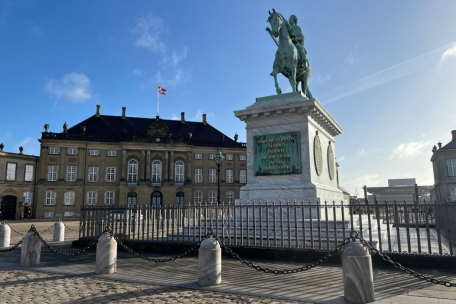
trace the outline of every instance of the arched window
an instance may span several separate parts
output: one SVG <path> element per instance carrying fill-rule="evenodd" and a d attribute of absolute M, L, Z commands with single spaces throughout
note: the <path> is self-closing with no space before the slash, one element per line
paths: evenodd
<path fill-rule="evenodd" d="M 136 206 L 137 202 L 137 194 L 134 192 L 129 192 L 127 196 L 127 205 L 130 207 Z"/>
<path fill-rule="evenodd" d="M 183 186 L 184 182 L 184 163 L 181 161 L 177 161 L 175 164 L 175 184 L 181 186 Z"/>
<path fill-rule="evenodd" d="M 156 160 L 152 162 L 152 184 L 161 185 L 162 177 L 162 164 L 160 161 Z"/>
<path fill-rule="evenodd" d="M 133 159 L 128 162 L 128 170 L 127 183 L 130 185 L 136 185 L 138 180 L 138 162 L 135 160 Z"/>
<path fill-rule="evenodd" d="M 151 195 L 151 203 L 150 201 L 151 206 L 157 207 L 161 207 L 163 203 L 163 198 L 162 193 L 158 191 L 154 191 Z"/>
<path fill-rule="evenodd" d="M 184 205 L 185 201 L 184 200 L 184 192 L 180 191 L 176 193 L 176 205 Z"/>
<path fill-rule="evenodd" d="M 64 205 L 74 205 L 75 203 L 75 192 L 71 190 L 64 192 Z"/>

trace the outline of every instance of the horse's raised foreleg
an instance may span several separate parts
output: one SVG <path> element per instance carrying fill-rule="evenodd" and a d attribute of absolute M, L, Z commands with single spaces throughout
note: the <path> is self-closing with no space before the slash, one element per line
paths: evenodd
<path fill-rule="evenodd" d="M 279 72 L 279 67 L 276 65 L 274 65 L 273 70 L 270 75 L 274 77 L 275 86 L 277 94 L 282 94 L 282 91 L 278 83 L 277 79 L 277 75 L 280 71 Z"/>

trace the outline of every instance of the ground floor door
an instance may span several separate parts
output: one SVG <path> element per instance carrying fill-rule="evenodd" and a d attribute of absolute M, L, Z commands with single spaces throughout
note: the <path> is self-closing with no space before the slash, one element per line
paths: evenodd
<path fill-rule="evenodd" d="M 17 198 L 14 196 L 9 195 L 7 196 L 2 197 L 1 202 L 1 209 L 2 213 L 1 218 L 3 220 L 13 220 L 15 219 L 16 211 L 16 206 Z"/>

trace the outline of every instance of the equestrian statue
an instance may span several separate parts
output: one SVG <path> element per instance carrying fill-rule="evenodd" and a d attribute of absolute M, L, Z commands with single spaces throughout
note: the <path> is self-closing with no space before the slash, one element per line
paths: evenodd
<path fill-rule="evenodd" d="M 275 85 L 277 94 L 282 94 L 282 91 L 277 81 L 277 74 L 280 73 L 287 77 L 294 92 L 298 91 L 299 82 L 301 85 L 301 91 L 309 98 L 313 98 L 307 85 L 308 78 L 310 77 L 311 71 L 309 62 L 306 56 L 306 51 L 304 47 L 304 37 L 301 29 L 297 24 L 298 19 L 295 15 L 291 15 L 288 21 L 279 13 L 273 9 L 273 13 L 269 12 L 269 17 L 267 21 L 271 24 L 271 28 L 267 27 L 266 30 L 271 36 L 278 47 L 273 65 L 273 70 L 270 75 L 274 77 Z M 275 37 L 279 37 L 279 41 L 276 40 Z"/>

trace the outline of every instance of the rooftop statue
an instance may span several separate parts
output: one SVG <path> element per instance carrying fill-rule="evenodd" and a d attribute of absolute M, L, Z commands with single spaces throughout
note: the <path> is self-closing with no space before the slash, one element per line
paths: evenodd
<path fill-rule="evenodd" d="M 313 98 L 307 86 L 307 82 L 311 72 L 309 61 L 307 60 L 306 53 L 304 46 L 304 37 L 301 28 L 297 25 L 298 19 L 295 15 L 291 15 L 288 21 L 279 13 L 273 9 L 273 13 L 269 12 L 269 17 L 267 21 L 271 24 L 271 28 L 267 27 L 266 29 L 273 39 L 278 47 L 273 65 L 273 70 L 270 75 L 274 77 L 275 85 L 277 94 L 281 94 L 282 91 L 277 81 L 277 74 L 281 73 L 287 77 L 294 92 L 298 91 L 299 82 L 301 85 L 301 90 L 309 98 Z M 279 37 L 279 41 L 276 40 L 275 37 Z"/>

